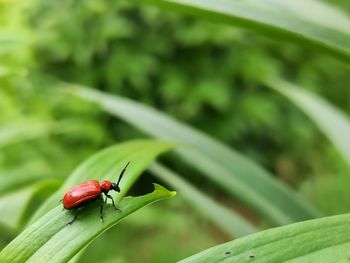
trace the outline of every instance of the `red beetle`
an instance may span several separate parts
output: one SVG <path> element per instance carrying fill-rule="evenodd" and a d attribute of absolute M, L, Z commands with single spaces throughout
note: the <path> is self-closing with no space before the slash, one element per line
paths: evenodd
<path fill-rule="evenodd" d="M 102 215 L 104 205 L 107 201 L 107 197 L 112 200 L 113 207 L 117 210 L 120 210 L 114 205 L 114 200 L 112 196 L 107 193 L 112 190 L 120 192 L 119 184 L 124 173 L 129 164 L 129 161 L 122 171 L 120 175 L 117 183 L 113 183 L 107 180 L 98 181 L 96 180 L 92 180 L 85 182 L 79 184 L 67 191 L 63 198 L 63 208 L 70 210 L 76 210 L 76 212 L 86 206 L 89 203 L 102 198 L 102 192 L 105 196 L 105 201 L 101 204 L 100 211 L 100 217 L 103 222 L 103 213 Z M 77 213 L 76 213 L 74 219 L 67 224 L 72 224 L 77 218 Z"/>

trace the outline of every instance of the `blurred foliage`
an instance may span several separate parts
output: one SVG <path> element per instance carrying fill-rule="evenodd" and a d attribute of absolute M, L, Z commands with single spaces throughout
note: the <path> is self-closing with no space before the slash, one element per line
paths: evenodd
<path fill-rule="evenodd" d="M 20 14 L 26 13 L 21 18 L 32 38 L 31 45 L 29 49 L 31 69 L 41 70 L 65 80 L 86 85 L 133 98 L 161 109 L 183 121 L 188 122 L 236 147 L 273 170 L 279 170 L 280 154 L 285 151 L 291 167 L 295 170 L 291 177 L 313 170 L 306 158 L 299 157 L 301 150 L 307 155 L 315 155 L 311 151 L 320 140 L 320 136 L 309 121 L 296 109 L 277 94 L 261 88 L 258 81 L 262 75 L 282 74 L 288 78 L 324 96 L 343 109 L 350 112 L 350 92 L 346 86 L 349 80 L 349 69 L 339 62 L 311 51 L 302 49 L 287 43 L 282 45 L 233 27 L 201 21 L 150 6 L 138 7 L 134 4 L 126 1 L 111 2 L 107 1 L 27 1 Z M 70 114 L 82 115 L 82 104 L 72 103 L 73 110 L 65 105 Z M 59 103 L 55 95 L 52 102 L 38 98 L 45 108 Z M 86 112 L 86 117 L 91 120 L 93 111 Z M 30 95 L 26 97 L 38 107 L 38 102 L 33 102 Z M 94 126 L 95 130 L 102 126 Z M 43 91 L 42 86 L 38 90 Z"/>
<path fill-rule="evenodd" d="M 301 187 L 303 194 L 307 196 L 326 213 L 333 214 L 349 210 L 347 203 L 336 200 L 350 200 L 347 184 L 349 169 L 339 158 L 333 147 L 306 117 L 283 97 L 271 90 L 265 88 L 260 84 L 261 75 L 282 76 L 324 97 L 346 112 L 350 114 L 349 66 L 312 50 L 298 47 L 287 42 L 277 42 L 241 29 L 212 23 L 151 6 L 141 6 L 130 1 L 64 0 L 60 1 L 29 0 L 25 1 L 0 1 L 0 128 L 13 127 L 28 120 L 48 127 L 40 139 L 1 148 L 0 157 L 0 173 L 9 174 L 20 166 L 31 167 L 27 172 L 35 177 L 41 175 L 63 179 L 75 166 L 102 146 L 108 145 L 113 141 L 135 137 L 138 132 L 128 126 L 101 112 L 97 107 L 58 93 L 50 86 L 50 79 L 40 73 L 48 74 L 65 81 L 82 84 L 115 94 L 119 94 L 153 106 L 216 137 L 257 161 L 289 184 Z M 350 3 L 343 0 L 328 0 L 344 10 L 350 11 Z M 154 235 L 158 243 L 166 243 L 160 236 Z M 188 169 L 172 162 L 182 170 Z M 201 187 L 212 188 L 204 182 Z M 66 153 L 75 149 L 73 154 Z"/>

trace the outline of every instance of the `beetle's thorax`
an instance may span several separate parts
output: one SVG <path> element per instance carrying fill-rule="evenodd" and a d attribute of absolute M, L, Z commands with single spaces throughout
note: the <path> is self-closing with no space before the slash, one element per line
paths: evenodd
<path fill-rule="evenodd" d="M 99 181 L 100 186 L 102 191 L 103 191 L 107 192 L 111 190 L 111 188 L 112 182 L 107 180 L 101 180 L 103 181 Z"/>

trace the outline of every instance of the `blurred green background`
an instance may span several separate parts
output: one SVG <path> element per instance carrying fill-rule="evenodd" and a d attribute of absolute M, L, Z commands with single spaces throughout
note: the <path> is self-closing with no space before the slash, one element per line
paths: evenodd
<path fill-rule="evenodd" d="M 350 207 L 349 168 L 326 138 L 304 114 L 284 97 L 261 84 L 261 76 L 279 76 L 319 95 L 350 115 L 350 67 L 331 57 L 286 41 L 276 41 L 240 28 L 210 22 L 153 6 L 124 1 L 63 0 L 59 1 L 28 0 L 24 1 L 0 1 L 0 180 L 11 177 L 16 181 L 11 192 L 0 189 L 0 208 L 3 214 L 0 224 L 2 247 L 23 228 L 28 218 L 14 214 L 15 209 L 29 216 L 79 163 L 98 150 L 113 143 L 146 136 L 134 128 L 103 112 L 99 107 L 58 92 L 53 84 L 56 79 L 80 84 L 110 93 L 120 95 L 151 106 L 220 140 L 255 161 L 298 191 L 326 215 L 348 212 Z M 206 248 L 231 239 L 212 223 L 199 215 L 179 196 L 173 200 L 148 207 L 94 241 L 82 256 L 81 262 L 141 262 L 168 262 L 183 258 Z M 229 197 L 219 188 L 198 176 L 197 172 L 173 158 L 165 157 L 164 162 L 215 199 L 237 209 L 261 227 L 270 226 L 252 211 L 236 200 Z M 48 183 L 31 195 L 30 204 L 14 200 L 14 196 L 25 196 L 27 187 L 40 180 Z M 135 186 L 134 193 L 147 192 L 152 182 L 159 180 L 147 174 Z M 350 12 L 350 1 L 329 1 L 346 12 Z"/>

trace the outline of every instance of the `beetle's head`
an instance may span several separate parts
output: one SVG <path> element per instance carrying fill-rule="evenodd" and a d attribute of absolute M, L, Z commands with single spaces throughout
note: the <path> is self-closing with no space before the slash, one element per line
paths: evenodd
<path fill-rule="evenodd" d="M 111 189 L 116 190 L 114 191 L 120 192 L 120 189 L 118 185 L 116 184 L 118 183 L 112 183 L 111 185 Z"/>

